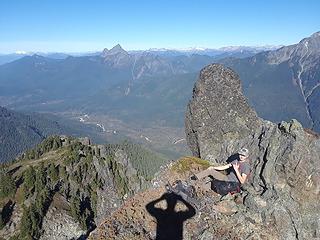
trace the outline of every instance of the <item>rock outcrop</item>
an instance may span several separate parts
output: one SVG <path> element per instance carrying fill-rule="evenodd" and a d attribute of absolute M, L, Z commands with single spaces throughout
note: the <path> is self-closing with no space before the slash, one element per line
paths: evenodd
<path fill-rule="evenodd" d="M 12 185 L 18 187 L 9 194 L 1 190 L 0 203 L 0 239 L 14 238 L 19 239 L 29 238 L 36 239 L 82 239 L 108 216 L 118 209 L 128 197 L 140 191 L 148 185 L 143 172 L 144 161 L 153 162 L 159 158 L 146 150 L 128 142 L 116 144 L 92 145 L 89 138 L 78 139 L 64 136 L 53 136 L 48 138 L 35 148 L 28 151 L 13 163 L 0 166 L 1 173 L 9 174 Z M 143 153 L 147 160 L 140 160 Z M 4 182 L 1 174 L 0 179 L 2 187 Z"/>
<path fill-rule="evenodd" d="M 40 240 L 50 240 L 73 239 L 78 239 L 82 236 L 85 236 L 86 232 L 80 228 L 78 221 L 77 223 L 74 218 L 73 218 L 65 211 L 58 210 L 55 208 L 50 208 L 47 213 L 43 221 L 43 232 L 40 238 Z"/>
<path fill-rule="evenodd" d="M 195 155 L 214 162 L 223 162 L 241 147 L 246 147 L 250 150 L 252 171 L 251 176 L 251 183 L 247 187 L 248 192 L 245 198 L 244 204 L 252 216 L 259 216 L 260 221 L 266 224 L 272 223 L 276 231 L 282 239 L 308 239 L 320 237 L 319 207 L 320 185 L 320 139 L 310 131 L 304 130 L 299 122 L 293 120 L 289 123 L 284 122 L 277 124 L 259 119 L 244 99 L 241 91 L 239 79 L 233 71 L 220 65 L 210 65 L 201 71 L 200 77 L 195 87 L 193 97 L 189 104 L 186 119 L 186 133 L 189 145 Z"/>
<path fill-rule="evenodd" d="M 23 213 L 23 211 L 22 207 L 17 204 L 12 203 L 11 200 L 5 204 L 10 207 L 8 208 L 12 208 L 12 214 L 10 218 L 8 223 L 1 229 L 0 230 L 0 239 L 5 236 L 9 239 L 10 238 L 12 237 L 20 231 L 19 227 L 21 222 L 21 218 Z M 0 215 L 2 217 L 1 215 L 0 213 Z"/>
<path fill-rule="evenodd" d="M 261 125 L 259 119 L 253 109 L 251 109 L 241 91 L 240 80 L 234 71 L 221 65 L 214 64 L 207 67 L 201 70 L 199 79 L 196 83 L 193 92 L 193 97 L 187 108 L 185 125 L 188 145 L 192 151 L 194 156 L 200 157 L 205 159 L 209 159 L 215 162 L 227 157 L 236 151 L 250 140 L 254 134 L 256 129 Z M 229 143 L 234 141 L 234 145 Z M 241 142 L 235 142 L 241 139 Z"/>

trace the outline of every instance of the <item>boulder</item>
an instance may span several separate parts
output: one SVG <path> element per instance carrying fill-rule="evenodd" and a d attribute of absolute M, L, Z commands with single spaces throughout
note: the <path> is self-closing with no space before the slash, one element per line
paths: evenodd
<path fill-rule="evenodd" d="M 241 84 L 238 75 L 230 69 L 218 64 L 214 64 L 208 66 L 202 70 L 193 90 L 193 96 L 187 107 L 185 125 L 185 129 L 187 137 L 187 142 L 194 156 L 200 157 L 215 162 L 219 162 L 238 150 L 239 148 L 244 146 L 250 141 L 257 130 L 261 125 L 261 121 L 254 110 L 249 106 L 247 100 L 243 95 L 241 91 Z"/>

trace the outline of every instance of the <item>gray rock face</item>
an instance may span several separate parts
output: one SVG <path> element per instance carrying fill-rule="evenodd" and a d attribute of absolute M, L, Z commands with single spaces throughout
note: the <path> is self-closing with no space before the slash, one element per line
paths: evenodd
<path fill-rule="evenodd" d="M 104 63 L 110 66 L 117 68 L 121 68 L 129 65 L 132 64 L 133 59 L 128 52 L 127 52 L 118 44 L 111 49 L 110 50 L 106 49 L 105 48 L 101 55 L 101 56 L 104 60 Z"/>
<path fill-rule="evenodd" d="M 282 122 L 278 125 L 258 118 L 255 112 L 250 108 L 242 94 L 239 78 L 233 71 L 220 65 L 213 64 L 208 66 L 201 71 L 200 77 L 194 89 L 193 97 L 188 106 L 186 117 L 186 133 L 188 143 L 194 155 L 216 162 L 222 163 L 231 155 L 237 152 L 240 147 L 247 147 L 250 152 L 252 171 L 249 177 L 249 183 L 244 186 L 244 204 L 247 210 L 231 217 L 239 219 L 250 219 L 254 222 L 270 227 L 270 234 L 277 236 L 281 239 L 313 239 L 320 238 L 320 210 L 319 206 L 320 192 L 320 140 L 317 135 L 304 130 L 299 122 L 293 119 L 290 123 Z M 257 230 L 257 224 L 247 226 Z"/>
<path fill-rule="evenodd" d="M 125 177 L 128 181 L 128 185 L 126 186 L 128 189 L 128 193 L 123 196 L 119 196 L 115 182 L 114 178 L 119 176 L 114 175 L 106 164 L 106 162 L 101 162 L 97 157 L 93 156 L 93 164 L 98 175 L 103 179 L 104 183 L 103 189 L 99 189 L 97 193 L 97 208 L 96 206 L 97 215 L 95 221 L 96 225 L 99 225 L 102 221 L 119 207 L 128 196 L 128 194 L 132 194 L 139 191 L 143 185 L 144 179 L 138 177 L 138 174 L 136 170 L 132 165 L 128 156 L 126 152 L 118 148 L 115 153 L 115 162 L 116 162 L 123 167 L 117 169 L 119 175 Z M 104 146 L 99 146 L 101 156 L 106 158 L 106 150 Z"/>
<path fill-rule="evenodd" d="M 307 56 L 305 55 L 316 57 L 318 57 L 320 53 L 320 32 L 313 33 L 310 37 L 302 39 L 298 44 L 296 44 L 289 46 L 283 47 L 277 51 L 273 51 L 269 52 L 268 57 L 268 59 L 269 63 L 273 64 L 277 64 L 290 60 L 292 60 L 292 56 L 294 55 L 299 58 L 303 58 Z"/>
<path fill-rule="evenodd" d="M 49 209 L 44 219 L 43 224 L 43 233 L 40 238 L 40 240 L 61 240 L 78 239 L 81 235 L 85 235 L 86 232 L 81 229 L 77 221 L 73 219 L 70 215 L 68 215 L 66 211 L 60 210 L 55 209 L 57 208 L 49 208 Z"/>
<path fill-rule="evenodd" d="M 188 144 L 194 155 L 208 160 L 217 161 L 220 159 L 232 154 L 245 144 L 251 138 L 254 133 L 255 129 L 259 127 L 260 121 L 255 112 L 248 106 L 247 101 L 241 92 L 240 80 L 236 73 L 230 69 L 218 64 L 213 64 L 203 69 L 200 73 L 199 79 L 196 84 L 193 91 L 193 97 L 187 108 L 185 125 Z M 235 139 L 240 139 L 244 141 L 230 145 L 230 141 Z"/>
<path fill-rule="evenodd" d="M 97 194 L 97 208 L 96 206 L 97 215 L 95 221 L 96 225 L 98 225 L 102 222 L 104 218 L 110 214 L 118 208 L 122 202 L 120 197 L 118 195 L 114 186 L 112 176 L 108 169 L 104 164 L 98 162 L 100 161 L 95 157 L 93 157 L 93 163 L 98 175 L 102 176 L 102 180 L 103 178 L 105 182 L 105 184 L 102 190 L 98 189 Z"/>

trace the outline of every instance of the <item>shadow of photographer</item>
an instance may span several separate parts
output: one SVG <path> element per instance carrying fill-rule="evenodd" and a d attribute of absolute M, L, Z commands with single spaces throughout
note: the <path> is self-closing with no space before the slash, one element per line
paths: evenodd
<path fill-rule="evenodd" d="M 196 210 L 186 201 L 180 196 L 174 193 L 165 193 L 159 198 L 147 204 L 146 208 L 150 215 L 157 219 L 157 231 L 156 240 L 166 240 L 170 239 L 175 240 L 183 240 L 183 222 L 192 217 L 196 214 Z M 175 207 L 178 201 L 182 202 L 186 206 L 187 210 L 175 212 Z M 165 209 L 155 207 L 156 204 L 165 200 L 167 203 L 167 208 Z"/>

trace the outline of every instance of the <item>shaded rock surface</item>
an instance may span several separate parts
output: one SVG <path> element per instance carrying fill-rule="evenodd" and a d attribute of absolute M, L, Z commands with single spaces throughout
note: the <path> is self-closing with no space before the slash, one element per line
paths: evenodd
<path fill-rule="evenodd" d="M 3 238 L 5 239 L 8 238 L 12 237 L 20 231 L 19 227 L 21 220 L 23 209 L 17 204 L 13 204 L 13 211 L 8 223 L 0 230 L 0 239 Z"/>

